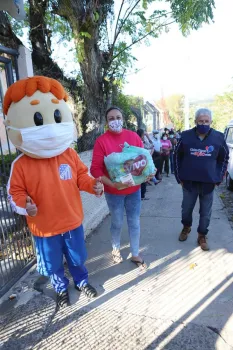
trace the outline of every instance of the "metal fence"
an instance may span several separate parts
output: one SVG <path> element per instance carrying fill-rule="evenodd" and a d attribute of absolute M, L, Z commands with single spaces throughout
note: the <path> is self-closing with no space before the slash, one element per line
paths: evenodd
<path fill-rule="evenodd" d="M 25 217 L 15 214 L 12 210 L 8 202 L 7 195 L 7 184 L 10 174 L 11 163 L 18 155 L 16 150 L 9 140 L 5 127 L 3 123 L 5 118 L 3 111 L 2 104 L 4 95 L 8 86 L 18 79 L 17 51 L 0 46 L 0 296 L 2 296 L 25 272 L 35 261 L 35 256 L 32 238 L 26 223 Z"/>

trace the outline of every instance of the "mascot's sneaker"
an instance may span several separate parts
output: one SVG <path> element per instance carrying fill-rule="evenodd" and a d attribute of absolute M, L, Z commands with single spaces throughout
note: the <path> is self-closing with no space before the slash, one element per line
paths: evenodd
<path fill-rule="evenodd" d="M 75 290 L 76 289 L 81 292 L 83 292 L 88 299 L 89 299 L 93 298 L 97 296 L 97 292 L 95 288 L 88 283 L 86 284 L 85 285 L 81 287 L 75 286 Z"/>
<path fill-rule="evenodd" d="M 70 304 L 70 303 L 68 291 L 67 290 L 59 293 L 57 293 L 56 305 L 57 309 L 58 310 L 64 308 L 71 305 Z"/>

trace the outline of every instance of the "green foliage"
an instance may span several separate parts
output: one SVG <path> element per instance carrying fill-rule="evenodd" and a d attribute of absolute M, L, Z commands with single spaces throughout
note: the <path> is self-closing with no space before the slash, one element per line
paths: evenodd
<path fill-rule="evenodd" d="M 229 92 L 227 92 L 222 95 L 220 95 L 216 96 L 212 105 L 213 117 L 213 122 L 212 126 L 216 129 L 223 132 L 228 123 L 233 119 L 233 91 Z"/>
<path fill-rule="evenodd" d="M 0 186 L 6 185 L 10 174 L 11 165 L 13 161 L 18 155 L 17 153 L 14 153 L 10 154 L 2 155 L 0 158 Z"/>
<path fill-rule="evenodd" d="M 116 35 L 112 51 L 113 58 L 106 74 L 109 77 L 120 78 L 124 83 L 126 74 L 130 70 L 134 70 L 134 64 L 136 59 L 133 55 L 131 50 L 134 45 L 142 43 L 146 45 L 150 44 L 150 38 L 157 38 L 163 30 L 168 32 L 169 28 L 169 24 L 175 21 L 180 24 L 180 28 L 184 34 L 187 34 L 190 29 L 198 29 L 203 22 L 208 22 L 213 19 L 213 14 L 212 10 L 214 6 L 214 0 L 166 0 L 170 3 L 171 11 L 154 9 L 152 12 L 152 6 L 156 4 L 156 0 L 143 0 L 139 2 L 135 0 L 130 2 L 128 9 L 125 13 L 120 16 L 116 29 Z"/>
<path fill-rule="evenodd" d="M 215 6 L 215 0 L 167 0 L 170 4 L 172 12 L 173 18 L 175 18 L 176 22 L 180 24 L 181 29 L 184 34 L 188 33 L 191 28 L 196 30 L 204 23 L 208 23 L 213 20 L 213 9 Z"/>
<path fill-rule="evenodd" d="M 113 101 L 113 105 L 117 106 L 123 111 L 124 115 L 124 123 L 126 128 L 131 130 L 136 131 L 138 127 L 137 123 L 137 119 L 135 115 L 133 113 L 131 109 L 131 107 L 141 109 L 141 108 L 143 104 L 143 98 L 137 96 L 125 95 L 121 92 L 119 93 L 118 93 L 116 98 Z"/>
<path fill-rule="evenodd" d="M 48 45 L 48 52 L 52 54 L 51 48 L 58 42 L 63 42 L 64 46 L 73 40 L 75 47 L 74 51 L 82 69 L 84 87 L 83 91 L 93 91 L 89 85 L 91 80 L 94 87 L 98 86 L 99 90 L 96 94 L 96 100 L 99 96 L 104 96 L 106 100 L 116 86 L 121 89 L 126 80 L 128 74 L 136 71 L 135 64 L 137 59 L 132 52 L 133 46 L 143 43 L 149 46 L 151 38 L 156 38 L 164 31 L 168 31 L 170 23 L 177 22 L 185 35 L 192 29 L 198 29 L 202 23 L 207 23 L 213 19 L 214 0 L 167 0 L 163 10 L 163 6 L 157 6 L 158 0 L 104 0 L 92 1 L 48 0 L 48 7 L 45 15 L 43 28 L 33 28 L 33 30 L 42 30 Z M 183 127 L 182 103 L 181 99 L 177 106 L 170 108 L 170 114 L 176 127 Z M 21 36 L 24 28 L 28 26 L 28 21 L 12 22 L 14 30 Z M 121 103 L 126 106 L 128 102 L 122 98 Z M 103 106 L 98 107 L 99 102 L 95 101 L 100 113 Z M 166 4 L 170 4 L 170 9 L 166 10 Z M 120 13 L 116 13 L 116 8 L 121 9 Z M 94 75 L 87 79 L 88 73 Z M 128 112 L 128 121 L 132 113 Z M 35 5 L 40 2 L 34 0 Z M 104 106 L 106 101 L 102 98 Z M 27 0 L 26 5 L 29 11 Z M 159 5 L 164 4 L 160 1 Z"/>
<path fill-rule="evenodd" d="M 97 29 L 98 35 L 95 35 L 96 44 L 99 48 L 109 52 L 109 57 L 107 67 L 104 73 L 104 77 L 108 77 L 110 83 L 121 85 L 125 80 L 126 73 L 130 70 L 134 70 L 134 65 L 136 60 L 131 51 L 133 45 L 144 42 L 144 44 L 149 45 L 149 37 L 156 38 L 163 30 L 167 31 L 169 22 L 175 21 L 180 24 L 181 29 L 183 33 L 187 33 L 189 29 L 198 29 L 203 22 L 208 22 L 213 19 L 213 14 L 214 0 L 166 0 L 170 5 L 172 11 L 153 9 L 156 4 L 157 0 L 135 0 L 128 2 L 122 7 L 122 11 L 116 24 L 116 28 L 112 27 L 112 34 L 110 31 L 111 26 L 106 25 L 113 22 L 118 17 L 114 10 L 117 0 L 102 0 L 98 7 L 94 1 L 92 7 L 88 8 L 88 16 L 86 12 L 85 21 L 83 14 L 79 14 L 82 21 L 81 25 L 75 26 L 74 22 L 80 19 L 72 17 L 72 10 L 67 8 L 67 15 L 58 15 L 60 6 L 63 14 L 65 7 L 71 6 L 69 1 L 65 0 L 49 0 L 45 18 L 47 29 L 52 35 L 52 43 L 55 40 L 69 42 L 73 39 L 75 40 L 77 62 L 82 63 L 85 59 L 85 43 L 93 37 L 91 33 L 93 28 Z M 28 27 L 28 21 L 19 22 L 12 20 L 12 24 L 15 32 L 20 36 L 22 36 L 24 28 Z M 26 12 L 29 13 L 29 5 L 27 0 L 25 6 Z M 108 41 L 110 37 L 113 37 L 113 42 Z M 58 11 L 53 11 L 54 5 Z"/>
<path fill-rule="evenodd" d="M 177 95 L 179 94 L 175 95 L 172 95 L 165 99 L 166 106 L 170 117 L 172 122 L 173 123 L 176 130 L 182 130 L 184 127 L 184 96 L 182 95 Z"/>

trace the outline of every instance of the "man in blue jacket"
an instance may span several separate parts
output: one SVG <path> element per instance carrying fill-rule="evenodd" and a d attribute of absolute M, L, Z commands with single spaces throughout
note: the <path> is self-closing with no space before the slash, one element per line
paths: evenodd
<path fill-rule="evenodd" d="M 183 228 L 178 239 L 181 241 L 186 241 L 191 230 L 192 222 L 192 215 L 198 196 L 200 203 L 200 216 L 198 230 L 198 243 L 203 250 L 209 250 L 206 238 L 210 221 L 211 215 L 214 191 L 215 186 L 221 183 L 226 172 L 229 156 L 228 148 L 225 141 L 222 133 L 211 128 L 212 118 L 211 110 L 202 108 L 198 110 L 195 115 L 195 120 L 196 126 L 192 129 L 183 132 L 177 144 L 174 154 L 175 175 L 178 183 L 182 185 L 183 191 L 182 214 L 182 220 Z"/>

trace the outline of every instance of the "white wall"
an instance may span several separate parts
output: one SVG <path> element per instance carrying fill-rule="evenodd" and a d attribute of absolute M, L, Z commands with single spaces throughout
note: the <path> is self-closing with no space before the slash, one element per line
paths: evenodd
<path fill-rule="evenodd" d="M 81 194 L 84 212 L 84 222 L 83 222 L 85 233 L 86 236 L 100 224 L 109 213 L 109 212 L 105 198 L 105 196 L 98 198 L 93 195 L 89 194 L 85 192 L 82 192 Z M 85 165 L 90 169 L 91 162 L 92 158 L 92 151 L 88 151 L 80 153 L 79 152 L 79 156 Z"/>

